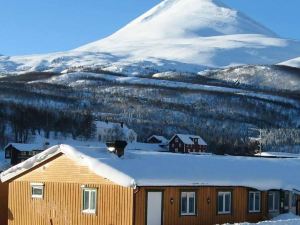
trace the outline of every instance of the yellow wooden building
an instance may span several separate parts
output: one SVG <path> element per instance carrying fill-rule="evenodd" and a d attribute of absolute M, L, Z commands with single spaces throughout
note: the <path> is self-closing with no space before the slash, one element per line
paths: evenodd
<path fill-rule="evenodd" d="M 124 156 L 120 158 L 103 148 L 61 146 L 55 146 L 32 158 L 1 173 L 2 187 L 1 195 L 0 214 L 1 225 L 150 225 L 207 225 L 246 221 L 257 222 L 282 213 L 288 212 L 299 213 L 299 181 L 293 181 L 292 177 L 298 173 L 300 166 L 299 159 L 258 159 L 254 158 L 204 155 L 188 155 L 169 153 L 138 151 L 125 152 Z M 291 173 L 284 176 L 284 172 L 274 171 L 275 166 Z"/>

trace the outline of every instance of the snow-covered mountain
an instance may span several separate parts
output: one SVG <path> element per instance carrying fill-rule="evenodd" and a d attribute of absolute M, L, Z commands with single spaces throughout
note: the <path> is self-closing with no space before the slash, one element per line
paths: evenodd
<path fill-rule="evenodd" d="M 96 67 L 111 71 L 124 73 L 130 75 L 137 75 L 141 73 L 150 73 L 154 70 L 159 71 L 175 70 L 179 71 L 198 72 L 207 68 L 215 68 L 243 64 L 275 64 L 300 55 L 300 42 L 280 38 L 271 31 L 239 12 L 228 7 L 218 0 L 165 0 L 152 9 L 109 37 L 86 45 L 70 51 L 43 55 L 19 56 L 9 57 L 0 55 L 0 72 L 56 71 L 61 72 L 72 67 Z"/>
<path fill-rule="evenodd" d="M 283 65 L 297 68 L 300 68 L 300 57 L 296 58 L 293 59 L 289 60 L 288 60 L 279 64 L 279 65 Z"/>

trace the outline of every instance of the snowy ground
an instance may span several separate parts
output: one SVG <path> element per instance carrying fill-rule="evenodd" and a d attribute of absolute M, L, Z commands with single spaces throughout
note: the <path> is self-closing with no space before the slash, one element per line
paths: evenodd
<path fill-rule="evenodd" d="M 273 157 L 289 157 L 300 158 L 300 154 L 297 154 L 285 152 L 264 152 L 256 154 L 258 156 Z"/>
<path fill-rule="evenodd" d="M 300 225 L 300 217 L 293 214 L 283 214 L 279 216 L 270 221 L 266 221 L 257 223 L 257 224 L 262 225 Z M 252 223 L 237 223 L 234 225 L 249 225 Z"/>

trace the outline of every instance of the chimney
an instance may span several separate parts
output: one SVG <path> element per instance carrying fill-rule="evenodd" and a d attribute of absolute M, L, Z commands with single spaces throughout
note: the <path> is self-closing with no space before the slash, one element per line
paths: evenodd
<path fill-rule="evenodd" d="M 124 156 L 126 145 L 127 147 L 127 142 L 125 141 L 118 140 L 114 142 L 110 142 L 106 143 L 107 147 L 109 151 L 115 154 L 119 157 L 120 157 Z"/>

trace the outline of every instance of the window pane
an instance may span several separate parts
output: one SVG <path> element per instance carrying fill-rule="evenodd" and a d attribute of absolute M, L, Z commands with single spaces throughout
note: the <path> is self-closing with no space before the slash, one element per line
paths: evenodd
<path fill-rule="evenodd" d="M 260 211 L 260 194 L 258 191 L 255 195 L 255 211 Z"/>
<path fill-rule="evenodd" d="M 284 205 L 287 207 L 289 207 L 290 203 L 290 193 L 289 192 L 285 192 Z"/>
<path fill-rule="evenodd" d="M 187 193 L 185 192 L 183 192 L 181 198 L 181 212 L 184 213 L 182 214 L 187 213 Z"/>
<path fill-rule="evenodd" d="M 225 210 L 226 212 L 230 212 L 231 210 L 231 196 L 229 193 L 225 195 Z"/>
<path fill-rule="evenodd" d="M 43 198 L 43 191 L 44 187 L 42 186 L 33 186 L 31 187 L 32 197 L 35 198 Z"/>
<path fill-rule="evenodd" d="M 254 193 L 252 192 L 250 193 L 249 194 L 249 211 L 253 211 L 254 209 L 254 203 L 253 205 L 254 199 Z"/>
<path fill-rule="evenodd" d="M 195 213 L 195 196 L 192 194 L 189 198 L 189 213 Z"/>
<path fill-rule="evenodd" d="M 275 194 L 275 210 L 279 210 L 279 194 L 277 191 Z"/>
<path fill-rule="evenodd" d="M 96 210 L 96 191 L 92 191 L 91 194 L 91 202 L 90 209 L 92 210 Z"/>
<path fill-rule="evenodd" d="M 270 211 L 273 211 L 274 210 L 273 205 L 273 193 L 269 193 L 268 200 L 268 207 Z"/>
<path fill-rule="evenodd" d="M 292 199 L 292 206 L 295 207 L 296 207 L 297 203 L 297 195 L 295 194 L 293 194 Z"/>
<path fill-rule="evenodd" d="M 42 188 L 33 187 L 33 195 L 42 195 L 43 193 L 43 192 Z"/>
<path fill-rule="evenodd" d="M 223 208 L 223 196 L 224 195 L 220 194 L 218 196 L 218 210 L 219 212 L 223 212 L 224 211 Z"/>
<path fill-rule="evenodd" d="M 88 210 L 89 208 L 89 191 L 88 190 L 84 190 L 84 194 L 83 198 L 84 196 L 83 203 L 83 210 Z"/>

